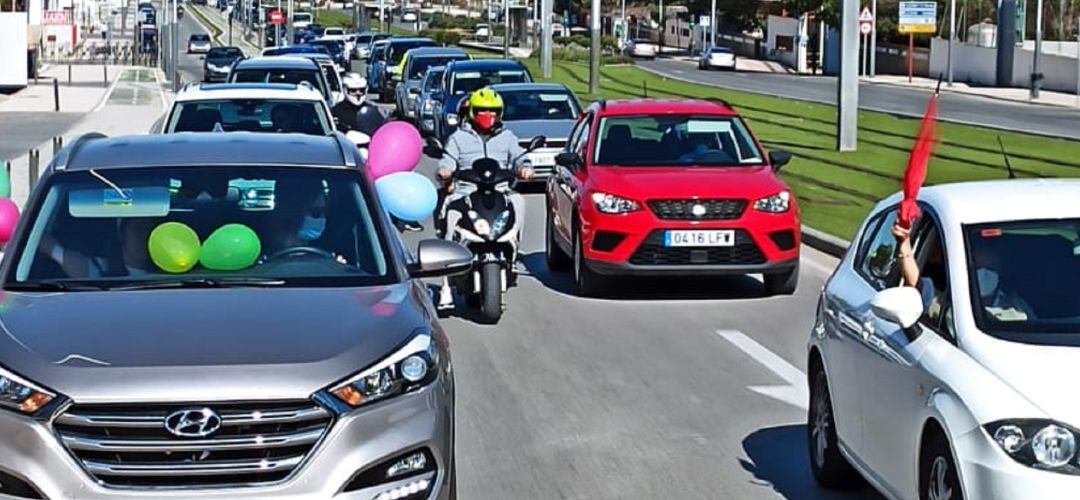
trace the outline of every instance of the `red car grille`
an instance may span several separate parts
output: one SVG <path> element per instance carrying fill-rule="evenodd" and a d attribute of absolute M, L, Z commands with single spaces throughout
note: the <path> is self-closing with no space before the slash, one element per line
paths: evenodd
<path fill-rule="evenodd" d="M 636 265 L 658 266 L 669 265 L 749 265 L 762 264 L 766 262 L 765 257 L 748 233 L 744 230 L 738 229 L 735 233 L 735 245 L 728 247 L 664 247 L 664 230 L 654 230 L 642 243 L 630 258 L 630 263 Z"/>
<path fill-rule="evenodd" d="M 693 199 L 663 199 L 646 201 L 649 208 L 658 218 L 668 220 L 731 220 L 740 218 L 747 205 L 747 201 L 738 199 L 711 199 L 707 200 Z M 696 215 L 695 211 L 695 206 L 701 206 L 697 211 Z"/>

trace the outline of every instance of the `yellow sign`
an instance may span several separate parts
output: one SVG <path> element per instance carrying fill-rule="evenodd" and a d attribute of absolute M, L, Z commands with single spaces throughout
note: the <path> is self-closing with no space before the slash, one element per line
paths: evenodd
<path fill-rule="evenodd" d="M 936 32 L 936 28 L 934 25 L 916 24 L 911 25 L 899 25 L 898 30 L 900 34 L 932 34 Z"/>

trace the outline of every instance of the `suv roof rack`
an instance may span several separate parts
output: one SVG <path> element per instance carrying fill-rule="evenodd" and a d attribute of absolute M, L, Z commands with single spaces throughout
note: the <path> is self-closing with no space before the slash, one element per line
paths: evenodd
<path fill-rule="evenodd" d="M 91 132 L 80 136 L 67 148 L 67 152 L 62 156 L 58 155 L 54 159 L 53 170 L 57 171 L 61 171 L 65 170 L 75 157 L 78 152 L 84 145 L 92 140 L 107 138 L 107 136 L 99 132 Z"/>

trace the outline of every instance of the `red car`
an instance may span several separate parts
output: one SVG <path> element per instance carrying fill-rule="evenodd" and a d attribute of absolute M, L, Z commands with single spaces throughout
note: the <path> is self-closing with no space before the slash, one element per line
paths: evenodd
<path fill-rule="evenodd" d="M 769 294 L 791 294 L 797 288 L 800 240 L 800 223 L 795 199 L 776 173 L 792 155 L 779 150 L 766 155 L 742 118 L 728 105 L 719 101 L 646 99 L 595 102 L 579 117 L 565 150 L 556 157 L 557 168 L 547 184 L 546 260 L 553 271 L 572 268 L 578 291 L 586 296 L 601 293 L 608 276 L 697 276 L 762 273 Z"/>

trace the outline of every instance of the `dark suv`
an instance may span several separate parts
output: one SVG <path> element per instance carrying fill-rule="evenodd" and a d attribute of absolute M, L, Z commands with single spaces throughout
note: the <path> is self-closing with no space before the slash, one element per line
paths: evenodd
<path fill-rule="evenodd" d="M 443 240 L 421 241 L 416 258 L 405 249 L 363 168 L 358 150 L 341 135 L 313 136 L 236 132 L 125 137 L 83 136 L 58 154 L 34 189 L 0 266 L 4 335 L 0 336 L 0 442 L 0 497 L 57 498 L 223 498 L 454 499 L 454 386 L 447 340 L 420 277 L 448 274 L 469 267 L 471 253 Z"/>

